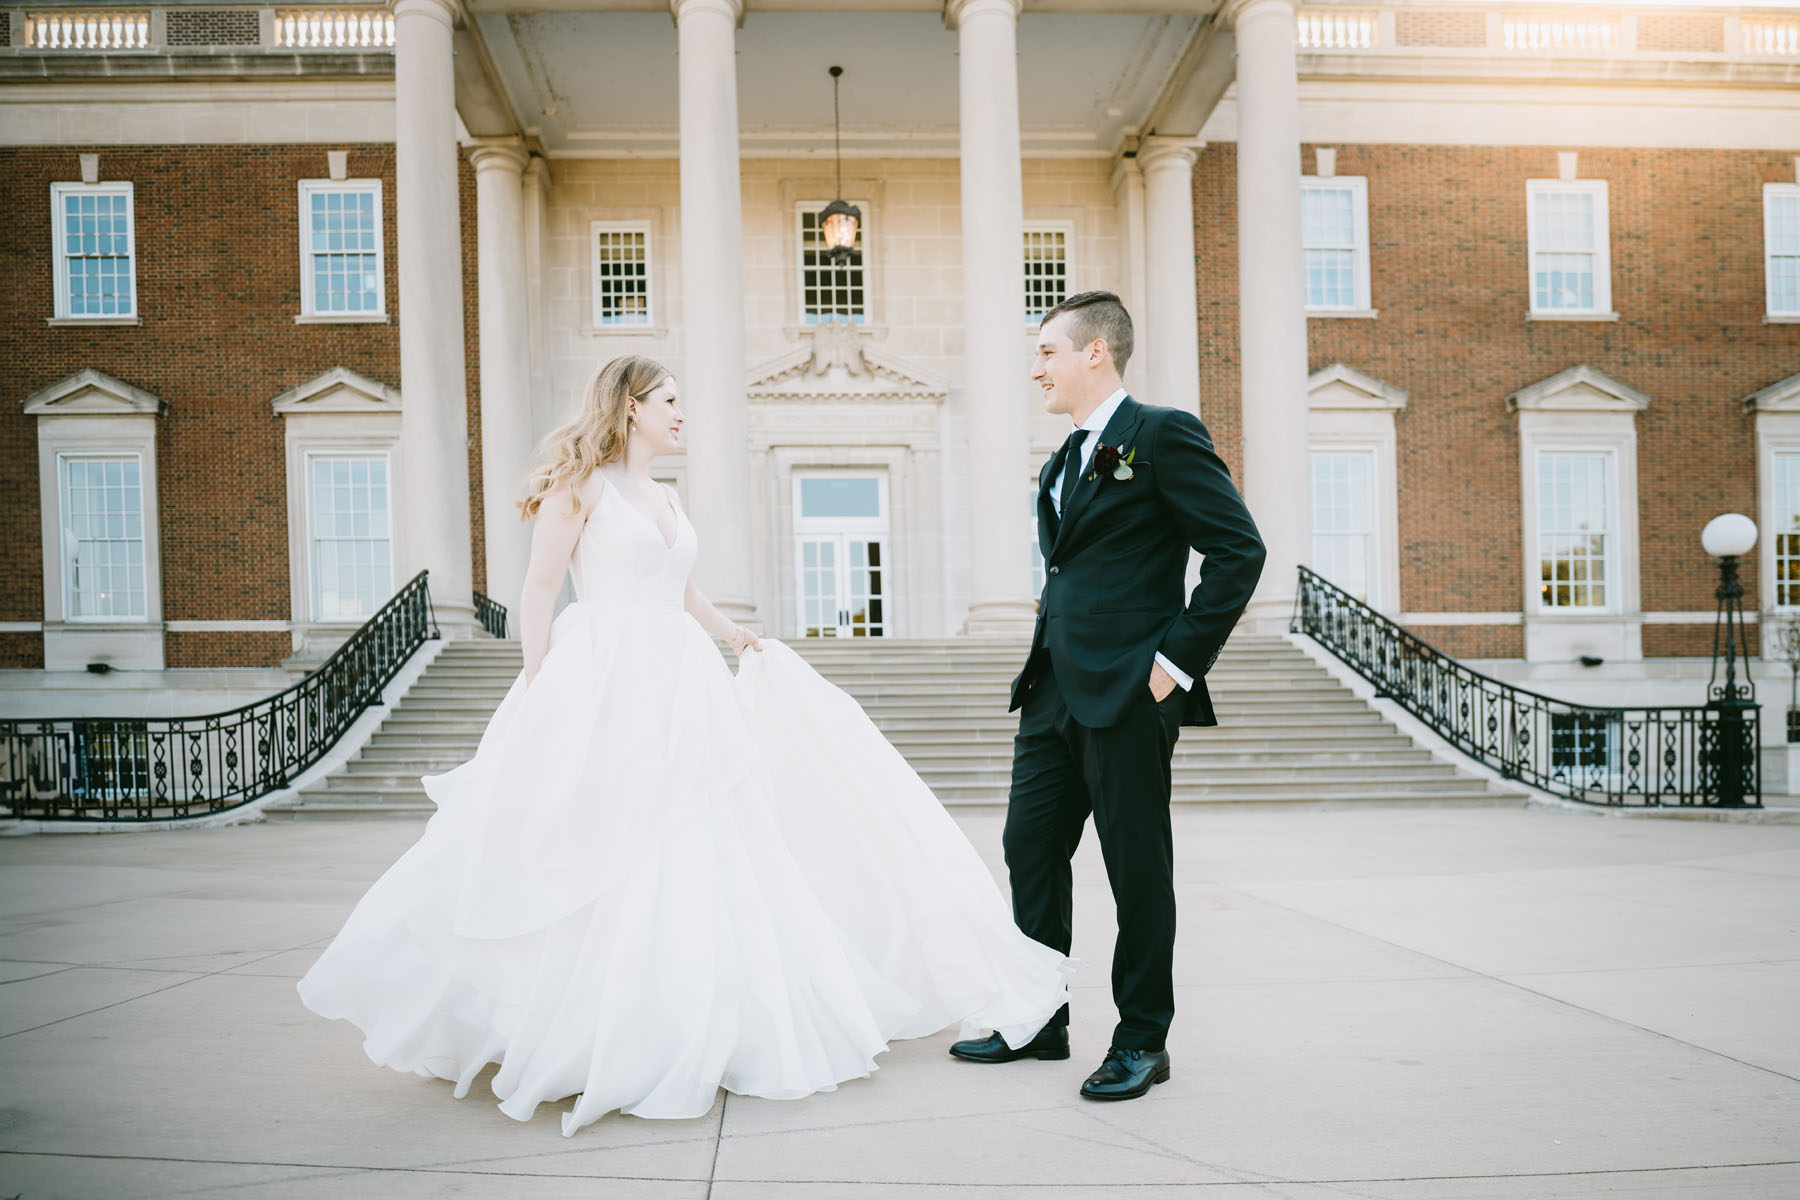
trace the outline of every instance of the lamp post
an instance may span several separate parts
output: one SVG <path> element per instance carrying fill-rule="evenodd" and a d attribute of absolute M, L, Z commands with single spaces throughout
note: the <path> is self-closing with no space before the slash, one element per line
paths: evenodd
<path fill-rule="evenodd" d="M 1708 706 L 1718 711 L 1716 738 L 1713 744 L 1719 805 L 1727 807 L 1744 807 L 1748 791 L 1752 805 L 1760 803 L 1759 789 L 1746 787 L 1746 779 L 1755 780 L 1754 765 L 1758 747 L 1748 740 L 1756 724 L 1745 719 L 1757 710 L 1747 657 L 1741 684 L 1736 675 L 1739 647 L 1745 643 L 1741 602 L 1744 590 L 1738 575 L 1738 559 L 1753 549 L 1758 534 L 1754 522 L 1742 514 L 1728 513 L 1711 520 L 1701 533 L 1704 552 L 1720 559 L 1720 581 L 1716 591 L 1717 605 L 1712 667 L 1708 689 Z"/>

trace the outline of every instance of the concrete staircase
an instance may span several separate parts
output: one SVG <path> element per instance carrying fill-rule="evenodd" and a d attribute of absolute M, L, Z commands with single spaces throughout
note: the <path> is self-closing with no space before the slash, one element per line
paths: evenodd
<path fill-rule="evenodd" d="M 1177 803 L 1397 803 L 1422 805 L 1519 803 L 1523 794 L 1494 786 L 1419 746 L 1300 651 L 1280 638 L 1238 635 L 1207 677 L 1221 724 L 1213 730 L 1185 729 L 1174 755 L 1174 798 Z M 797 639 L 789 642 L 821 673 L 852 695 L 947 805 L 1004 804 L 1018 716 L 1005 712 L 1008 685 L 1024 655 L 1023 644 L 950 639 L 841 642 Z M 444 771 L 471 757 L 487 721 L 521 667 L 517 642 L 482 639 L 448 644 L 413 686 L 356 758 L 292 802 L 267 809 L 273 815 L 430 812 L 418 776 Z"/>

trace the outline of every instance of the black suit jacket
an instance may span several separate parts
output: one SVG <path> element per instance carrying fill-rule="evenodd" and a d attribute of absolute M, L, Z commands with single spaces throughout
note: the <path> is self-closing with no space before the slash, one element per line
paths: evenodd
<path fill-rule="evenodd" d="M 1101 433 L 1098 442 L 1135 455 L 1129 481 L 1090 469 L 1080 477 L 1058 523 L 1049 495 L 1064 469 L 1064 451 L 1053 456 L 1040 472 L 1037 517 L 1046 573 L 1031 651 L 1012 688 L 1011 709 L 1017 709 L 1048 660 L 1069 713 L 1081 724 L 1100 729 L 1117 723 L 1139 692 L 1146 692 L 1155 655 L 1160 652 L 1195 679 L 1183 706 L 1183 725 L 1217 724 L 1204 679 L 1255 589 L 1266 554 L 1255 524 L 1199 419 L 1182 410 L 1141 404 L 1127 395 Z M 1184 582 L 1190 547 L 1204 555 L 1201 580 L 1184 606 Z"/>

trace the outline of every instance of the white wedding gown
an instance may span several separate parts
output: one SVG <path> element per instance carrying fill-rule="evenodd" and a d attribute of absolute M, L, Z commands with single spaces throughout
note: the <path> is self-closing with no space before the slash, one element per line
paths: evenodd
<path fill-rule="evenodd" d="M 776 640 L 746 653 L 735 679 L 710 637 L 681 606 L 697 538 L 682 513 L 671 546 L 647 517 L 607 486 L 589 518 L 571 564 L 578 599 L 555 618 L 550 648 L 530 689 L 516 679 L 467 764 L 423 782 L 438 808 L 421 837 L 371 888 L 298 988 L 314 1012 L 356 1024 L 375 1063 L 454 1081 L 459 1098 L 488 1063 L 500 1063 L 491 1085 L 507 1115 L 526 1121 L 540 1102 L 580 1094 L 561 1122 L 566 1135 L 614 1110 L 646 1117 L 697 1118 L 714 1105 L 717 1089 L 770 1098 L 798 1098 L 871 1073 L 888 1040 L 930 1035 L 957 1021 L 1022 1045 L 1066 999 L 1073 961 L 1018 932 L 991 874 L 937 800 L 853 701 Z"/>

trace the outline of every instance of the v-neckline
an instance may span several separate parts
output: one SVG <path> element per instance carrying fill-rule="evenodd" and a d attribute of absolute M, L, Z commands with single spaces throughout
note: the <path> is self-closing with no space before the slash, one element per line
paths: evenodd
<path fill-rule="evenodd" d="M 618 491 L 621 501 L 650 528 L 666 551 L 672 551 L 680 535 L 681 523 L 680 514 L 666 495 L 662 499 L 675 519 L 675 528 L 673 537 L 665 539 L 658 524 L 625 496 L 622 489 L 612 480 L 603 476 L 608 491 Z"/>

